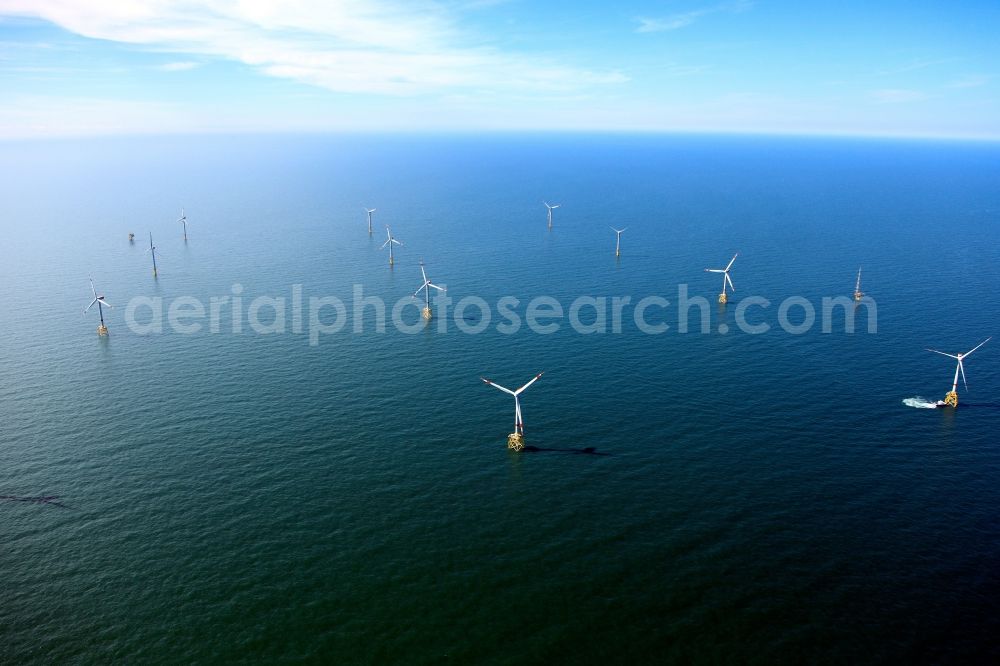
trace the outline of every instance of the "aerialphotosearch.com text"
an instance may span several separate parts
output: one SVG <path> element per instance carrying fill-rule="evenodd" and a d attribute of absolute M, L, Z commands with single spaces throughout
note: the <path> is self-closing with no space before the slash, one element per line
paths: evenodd
<path fill-rule="evenodd" d="M 365 295 L 363 285 L 354 284 L 349 300 L 331 295 L 309 295 L 301 284 L 292 285 L 287 295 L 248 295 L 237 282 L 227 295 L 204 298 L 185 296 L 171 298 L 136 296 L 127 303 L 124 315 L 128 330 L 139 335 L 161 334 L 166 330 L 181 334 L 307 334 L 310 346 L 320 345 L 325 338 L 339 334 L 385 333 L 389 325 L 403 334 L 416 334 L 429 328 L 441 333 L 454 329 L 473 336 L 492 328 L 505 336 L 526 332 L 547 336 L 567 327 L 578 334 L 620 334 L 630 328 L 651 336 L 667 333 L 729 334 L 734 325 L 739 332 L 756 335 L 778 328 L 788 334 L 801 335 L 820 325 L 822 333 L 852 333 L 862 322 L 868 334 L 877 333 L 877 305 L 869 296 L 857 302 L 846 296 L 824 297 L 812 300 L 802 296 L 788 296 L 776 304 L 761 295 L 746 296 L 723 305 L 700 295 L 691 295 L 687 284 L 678 285 L 674 299 L 658 294 L 641 297 L 580 295 L 568 303 L 544 294 L 525 299 L 507 295 L 490 302 L 476 295 L 467 295 L 455 300 L 445 291 L 430 300 L 432 319 L 422 317 L 425 302 L 407 295 L 390 304 L 378 295 Z"/>

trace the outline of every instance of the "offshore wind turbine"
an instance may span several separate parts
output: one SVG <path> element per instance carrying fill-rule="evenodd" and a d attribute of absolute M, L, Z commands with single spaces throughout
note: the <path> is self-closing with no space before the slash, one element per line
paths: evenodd
<path fill-rule="evenodd" d="M 92 301 L 84 310 L 84 315 L 88 312 L 94 304 L 97 304 L 99 309 L 100 324 L 97 330 L 99 335 L 104 336 L 108 335 L 108 330 L 103 319 L 103 306 L 114 308 L 111 304 L 106 301 L 104 296 L 97 293 L 91 276 L 90 280 L 93 296 L 94 297 Z"/>
<path fill-rule="evenodd" d="M 432 288 L 442 291 L 446 291 L 446 289 L 432 283 L 427 277 L 422 259 L 420 262 L 420 266 L 423 278 L 423 284 L 413 295 L 414 299 L 418 295 L 421 290 L 425 290 L 425 306 L 422 312 L 422 317 L 427 320 L 432 319 L 432 312 L 429 303 L 429 289 Z"/>
<path fill-rule="evenodd" d="M 178 222 L 181 222 L 183 226 L 183 239 L 185 242 L 189 239 L 187 238 L 186 223 L 187 225 L 186 215 L 184 210 L 182 207 L 181 216 L 178 220 Z"/>
<path fill-rule="evenodd" d="M 627 227 L 620 230 L 613 227 L 609 227 L 616 233 L 616 247 L 615 256 L 620 258 L 620 238 L 622 233 L 627 230 Z"/>
<path fill-rule="evenodd" d="M 364 210 L 366 211 L 368 224 L 368 232 L 371 236 L 373 232 L 372 223 L 372 214 L 377 210 L 376 208 L 368 209 L 365 206 Z"/>
<path fill-rule="evenodd" d="M 855 290 L 853 295 L 854 301 L 859 302 L 863 299 L 864 295 L 860 288 L 861 280 L 861 267 L 859 267 L 857 277 Z"/>
<path fill-rule="evenodd" d="M 950 406 L 953 407 L 958 407 L 957 381 L 960 371 L 966 391 L 968 390 L 964 369 L 963 360 L 990 340 L 992 336 L 985 340 L 968 352 L 955 355 L 946 353 L 930 349 L 926 350 L 953 358 L 957 360 L 952 390 L 946 394 L 945 399 L 936 403 L 938 407 Z"/>
<path fill-rule="evenodd" d="M 149 237 L 150 239 L 150 246 L 145 252 L 151 254 L 152 258 L 153 270 L 153 274 L 154 278 L 157 277 L 156 254 L 156 248 L 153 244 L 152 236 L 150 231 Z"/>
<path fill-rule="evenodd" d="M 552 211 L 562 205 L 560 204 L 551 205 L 543 201 L 544 205 L 546 206 L 547 210 L 548 229 L 551 229 L 553 225 L 552 222 L 553 216 Z"/>
<path fill-rule="evenodd" d="M 539 373 L 527 383 L 518 389 L 513 391 L 497 384 L 488 379 L 480 377 L 483 382 L 513 396 L 515 400 L 515 431 L 508 435 L 508 448 L 518 452 L 524 448 L 524 430 L 519 397 L 525 390 L 541 377 L 543 373 Z"/>
<path fill-rule="evenodd" d="M 724 277 L 723 282 L 723 289 L 719 296 L 718 302 L 721 304 L 727 303 L 727 294 L 726 290 L 727 284 L 735 293 L 735 288 L 729 275 L 730 269 L 738 255 L 738 253 L 736 253 L 725 269 L 705 269 L 705 272 L 722 273 Z"/>
<path fill-rule="evenodd" d="M 392 236 L 391 231 L 388 225 L 386 226 L 387 234 L 387 241 L 382 245 L 383 250 L 387 245 L 389 248 L 389 265 L 394 266 L 393 244 L 403 245 L 403 244 Z"/>

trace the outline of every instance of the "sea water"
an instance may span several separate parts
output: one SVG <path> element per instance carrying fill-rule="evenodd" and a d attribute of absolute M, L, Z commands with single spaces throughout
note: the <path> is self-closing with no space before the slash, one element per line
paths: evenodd
<path fill-rule="evenodd" d="M 1000 256 L 1000 145 L 952 142 L 756 137 L 513 134 L 485 136 L 250 136 L 104 139 L 0 144 L 0 496 L 0 663 L 106 663 L 331 660 L 339 663 L 724 662 L 958 660 L 998 656 L 1000 573 L 1000 340 L 989 343 L 968 360 L 958 410 L 918 409 L 951 389 L 953 361 L 923 350 L 965 351 L 1000 330 L 995 284 Z M 454 304 L 423 326 L 412 294 L 422 283 L 419 261 Z M 310 298 L 338 299 L 347 312 L 342 330 L 310 336 Z M 521 397 L 528 451 L 507 452 L 515 402 L 479 377 L 514 389 L 545 372 Z M 823 298 L 851 298 L 859 266 L 866 295 L 849 334 L 845 307 L 835 308 L 823 333 Z M 181 333 L 167 319 L 179 298 L 205 307 L 197 332 Z M 528 326 L 528 306 L 539 297 L 563 309 L 549 333 Z M 104 312 L 110 335 L 99 337 L 88 277 L 115 308 Z M 353 317 L 356 289 L 387 304 L 383 333 L 374 304 Z M 737 253 L 728 305 L 719 306 L 720 269 Z M 258 297 L 284 300 L 283 317 L 262 306 L 252 327 L 248 307 Z M 680 332 L 679 291 L 708 305 L 690 305 L 688 332 Z M 581 296 L 608 304 L 603 331 L 594 306 L 567 312 Z M 659 296 L 644 312 L 660 333 L 639 329 L 634 306 Z M 504 297 L 522 323 L 515 333 L 496 305 Z M 401 242 L 389 267 L 385 224 Z M 297 332 L 291 311 L 296 288 L 303 303 Z M 627 227 L 617 260 L 612 227 Z M 627 301 L 616 331 L 610 303 Z M 148 249 L 150 232 L 158 254 L 155 280 Z M 549 231 L 543 201 L 558 205 Z M 220 302 L 214 331 L 208 312 L 212 298 Z M 370 237 L 363 207 L 377 208 Z M 189 221 L 186 244 L 178 220 L 182 207 Z M 333 305 L 319 319 L 332 327 Z"/>

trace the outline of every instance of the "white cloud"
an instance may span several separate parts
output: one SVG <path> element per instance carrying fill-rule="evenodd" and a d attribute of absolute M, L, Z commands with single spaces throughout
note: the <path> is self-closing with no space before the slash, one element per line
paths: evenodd
<path fill-rule="evenodd" d="M 193 118 L 184 117 L 179 109 L 166 104 L 91 98 L 31 96 L 17 96 L 0 105 L 0 139 L 18 139 L 30 137 L 59 137 L 116 134 L 147 133 L 150 127 L 161 126 L 176 131 L 193 131 L 197 126 Z"/>
<path fill-rule="evenodd" d="M 407 95 L 448 92 L 458 89 L 489 91 L 535 90 L 577 92 L 595 85 L 623 82 L 628 78 L 616 71 L 594 71 L 472 45 L 443 6 L 424 1 L 393 5 L 382 0 L 300 0 L 292 3 L 275 0 L 146 0 L 138 4 L 113 0 L 0 0 L 0 15 L 39 17 L 85 37 L 143 46 L 154 51 L 222 58 L 250 65 L 271 76 L 286 78 L 338 92 Z"/>
<path fill-rule="evenodd" d="M 706 11 L 696 11 L 681 14 L 677 14 L 664 18 L 649 18 L 641 17 L 637 19 L 641 25 L 635 31 L 641 33 L 649 33 L 675 30 L 694 23 Z"/>
<path fill-rule="evenodd" d="M 644 33 L 652 33 L 676 30 L 691 25 L 703 16 L 723 12 L 735 13 L 749 10 L 754 4 L 749 0 L 736 0 L 718 5 L 676 14 L 660 18 L 639 17 L 635 19 L 640 23 L 635 32 Z"/>
<path fill-rule="evenodd" d="M 965 75 L 954 81 L 949 84 L 948 87 L 953 88 L 971 88 L 980 87 L 988 84 L 992 77 L 985 75 Z"/>
<path fill-rule="evenodd" d="M 163 64 L 158 66 L 158 69 L 169 72 L 188 71 L 199 67 L 201 63 L 190 61 L 181 61 L 177 62 L 172 62 Z"/>
<path fill-rule="evenodd" d="M 665 75 L 672 77 L 680 77 L 689 76 L 702 73 L 711 69 L 710 65 L 684 65 L 676 63 L 668 62 L 656 68 Z"/>
<path fill-rule="evenodd" d="M 920 91 L 905 89 L 879 89 L 871 92 L 871 96 L 874 101 L 885 104 L 892 103 L 905 103 L 919 101 L 926 99 L 926 94 Z"/>
<path fill-rule="evenodd" d="M 917 59 L 905 64 L 880 70 L 874 73 L 878 76 L 892 76 L 930 68 L 935 68 L 941 65 L 957 62 L 961 58 L 951 57 L 946 58 L 930 59 Z"/>

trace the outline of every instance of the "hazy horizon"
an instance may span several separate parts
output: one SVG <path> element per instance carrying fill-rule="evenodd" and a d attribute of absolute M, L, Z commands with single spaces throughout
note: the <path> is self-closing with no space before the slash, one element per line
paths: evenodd
<path fill-rule="evenodd" d="M 640 137 L 680 138 L 787 139 L 805 139 L 838 141 L 935 142 L 981 144 L 1000 143 L 1000 136 L 975 136 L 919 134 L 834 133 L 745 131 L 719 131 L 579 129 L 568 130 L 548 129 L 494 129 L 414 130 L 396 129 L 374 130 L 316 130 L 286 129 L 288 130 L 204 131 L 151 132 L 15 137 L 0 137 L 0 145 L 13 145 L 17 144 L 116 141 L 194 138 L 215 139 L 263 137 L 284 138 L 306 137 L 329 138 L 376 138 L 381 137 L 442 138 L 523 136 Z"/>

